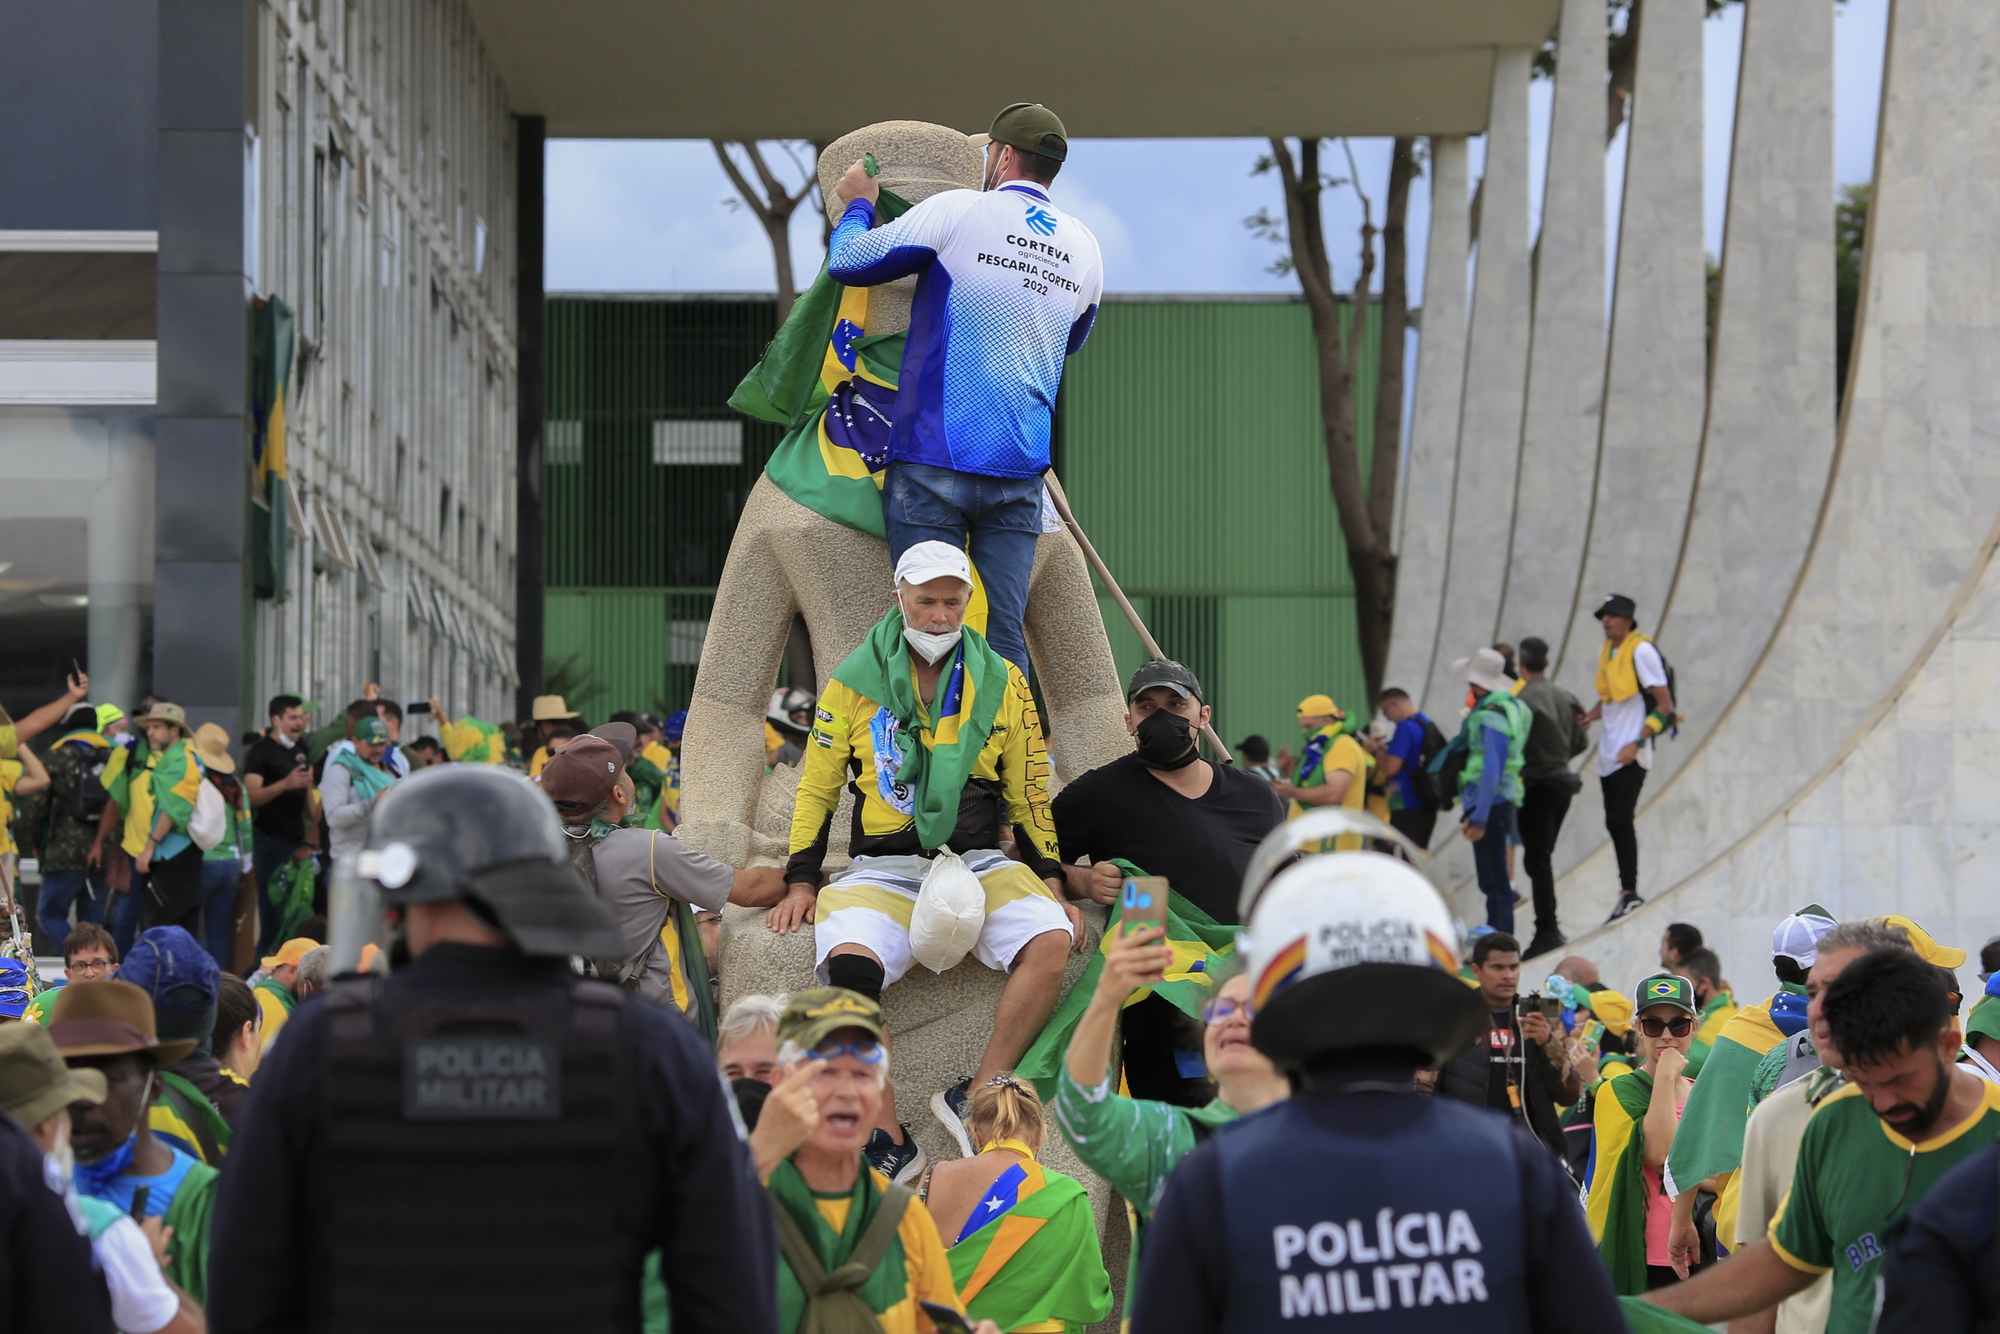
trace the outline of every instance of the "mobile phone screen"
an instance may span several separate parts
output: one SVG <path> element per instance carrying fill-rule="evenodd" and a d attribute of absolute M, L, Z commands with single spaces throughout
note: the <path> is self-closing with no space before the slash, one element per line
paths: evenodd
<path fill-rule="evenodd" d="M 1121 887 L 1120 902 L 1121 934 L 1128 934 L 1147 926 L 1165 927 L 1170 885 L 1166 877 L 1127 878 Z"/>

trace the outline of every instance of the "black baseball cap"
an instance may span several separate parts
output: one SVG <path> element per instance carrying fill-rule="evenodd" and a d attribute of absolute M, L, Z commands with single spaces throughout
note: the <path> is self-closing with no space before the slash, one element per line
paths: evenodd
<path fill-rule="evenodd" d="M 1610 614 L 1632 619 L 1636 618 L 1636 604 L 1633 599 L 1625 595 L 1613 593 L 1608 594 L 1594 613 L 1594 617 L 1601 620 Z"/>
<path fill-rule="evenodd" d="M 1135 671 L 1130 680 L 1126 693 L 1128 704 L 1146 689 L 1159 686 L 1171 688 L 1184 698 L 1191 698 L 1205 703 L 1201 686 L 1193 672 L 1182 664 L 1168 659 L 1160 658 L 1150 660 Z"/>

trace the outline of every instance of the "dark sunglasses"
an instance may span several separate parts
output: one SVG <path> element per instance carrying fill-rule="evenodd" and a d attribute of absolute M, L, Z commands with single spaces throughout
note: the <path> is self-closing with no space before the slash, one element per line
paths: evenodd
<path fill-rule="evenodd" d="M 1649 1038 L 1658 1038 L 1670 1033 L 1675 1038 L 1687 1036 L 1694 1028 L 1694 1020 L 1690 1017 L 1678 1017 L 1670 1020 L 1655 1018 L 1643 1018 L 1638 1021 L 1640 1031 Z"/>

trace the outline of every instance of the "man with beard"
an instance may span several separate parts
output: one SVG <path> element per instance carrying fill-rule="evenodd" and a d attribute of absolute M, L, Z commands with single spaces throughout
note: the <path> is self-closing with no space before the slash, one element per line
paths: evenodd
<path fill-rule="evenodd" d="M 2000 1088 L 1953 1064 L 1961 1042 L 1938 969 L 1904 949 L 1873 950 L 1847 966 L 1817 1001 L 1850 1086 L 1826 1097 L 1805 1128 L 1789 1196 L 1776 1215 L 1769 1236 L 1688 1282 L 1648 1294 L 1647 1299 L 1704 1324 L 1734 1319 L 1761 1311 L 1807 1287 L 1823 1272 L 1834 1276 L 1826 1334 L 1867 1334 L 1873 1324 L 1887 1231 L 1950 1169 L 2000 1137 Z"/>

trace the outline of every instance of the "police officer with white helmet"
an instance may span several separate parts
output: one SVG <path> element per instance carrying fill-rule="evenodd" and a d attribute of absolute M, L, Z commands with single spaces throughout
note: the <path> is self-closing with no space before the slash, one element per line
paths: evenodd
<path fill-rule="evenodd" d="M 1288 1331 L 1320 1327 L 1416 1334 L 1603 1334 L 1626 1326 L 1568 1177 L 1547 1149 L 1495 1112 L 1417 1093 L 1412 1077 L 1461 1048 L 1486 1020 L 1477 993 L 1457 978 L 1456 930 L 1442 897 L 1419 870 L 1374 850 L 1314 855 L 1344 832 L 1408 846 L 1390 827 L 1356 812 L 1322 809 L 1269 835 L 1245 878 L 1240 948 L 1252 980 L 1253 1041 L 1293 1081 L 1294 1097 L 1225 1127 L 1181 1163 L 1155 1214 L 1133 1312 L 1133 1334 Z"/>

